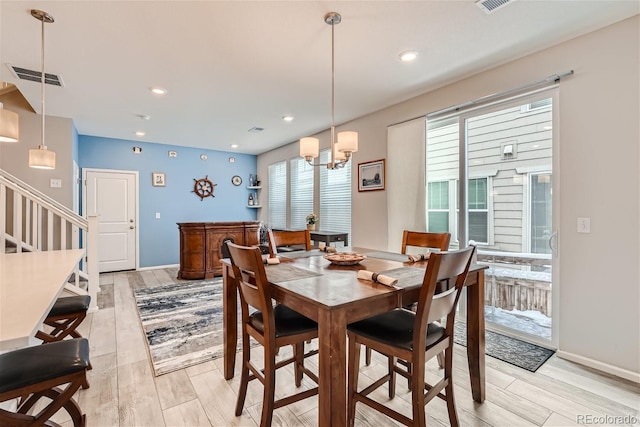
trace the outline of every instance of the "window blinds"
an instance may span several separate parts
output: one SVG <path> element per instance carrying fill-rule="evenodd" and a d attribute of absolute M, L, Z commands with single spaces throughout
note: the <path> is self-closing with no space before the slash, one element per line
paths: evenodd
<path fill-rule="evenodd" d="M 268 188 L 269 192 L 268 203 L 268 217 L 270 228 L 286 229 L 286 212 L 287 190 L 287 161 L 283 161 L 268 166 L 268 175 L 269 181 Z"/>
<path fill-rule="evenodd" d="M 290 228 L 295 229 L 302 229 L 306 228 L 306 216 L 310 213 L 314 212 L 314 170 L 313 166 L 309 165 L 304 158 L 296 158 L 290 160 L 291 179 L 290 192 Z"/>
<path fill-rule="evenodd" d="M 347 233 L 351 234 L 351 168 L 352 162 L 348 162 L 342 169 L 330 170 L 324 167 L 320 167 L 320 195 L 319 200 L 320 204 L 319 221 L 319 226 L 321 230 Z M 330 162 L 330 150 L 323 150 L 320 154 L 320 162 L 325 163 Z"/>

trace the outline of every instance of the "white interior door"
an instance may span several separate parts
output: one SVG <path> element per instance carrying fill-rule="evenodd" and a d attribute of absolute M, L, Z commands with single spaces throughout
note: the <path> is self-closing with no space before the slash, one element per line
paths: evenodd
<path fill-rule="evenodd" d="M 99 263 L 99 271 L 104 272 L 136 269 L 137 239 L 137 211 L 136 207 L 137 195 L 137 173 L 124 171 L 85 170 L 84 215 L 99 215 L 98 245 Z"/>

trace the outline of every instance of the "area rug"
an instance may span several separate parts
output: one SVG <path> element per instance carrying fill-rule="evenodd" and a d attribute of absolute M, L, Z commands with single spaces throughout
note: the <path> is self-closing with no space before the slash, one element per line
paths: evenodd
<path fill-rule="evenodd" d="M 504 335 L 491 331 L 486 330 L 485 333 L 486 355 L 493 357 L 531 372 L 536 372 L 538 368 L 544 364 L 554 353 L 554 351 Z M 457 321 L 455 324 L 455 330 L 454 341 L 458 344 L 466 346 L 466 323 Z"/>
<path fill-rule="evenodd" d="M 185 282 L 150 288 L 135 289 L 134 294 L 143 329 L 145 332 L 155 374 L 157 376 L 223 356 L 223 345 L 222 278 L 217 278 L 206 281 Z M 238 345 L 241 349 L 241 340 Z"/>

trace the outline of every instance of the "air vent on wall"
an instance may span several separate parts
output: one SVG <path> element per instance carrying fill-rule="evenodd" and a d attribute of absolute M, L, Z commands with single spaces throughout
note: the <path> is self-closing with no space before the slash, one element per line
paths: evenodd
<path fill-rule="evenodd" d="M 10 68 L 15 77 L 19 79 L 32 81 L 35 82 L 41 82 L 41 72 L 11 65 Z M 63 87 L 64 85 L 61 77 L 55 74 L 45 73 L 45 83 L 56 86 Z"/>
<path fill-rule="evenodd" d="M 504 6 L 513 1 L 514 0 L 479 0 L 475 2 L 477 6 L 486 13 L 489 14 Z"/>

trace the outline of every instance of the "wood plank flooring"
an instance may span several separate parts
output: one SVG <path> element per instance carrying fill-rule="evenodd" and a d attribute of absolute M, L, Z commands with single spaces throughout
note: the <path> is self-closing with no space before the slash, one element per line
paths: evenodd
<path fill-rule="evenodd" d="M 250 383 L 243 413 L 239 418 L 234 415 L 239 375 L 227 382 L 223 376 L 222 358 L 158 377 L 153 376 L 145 340 L 139 321 L 132 292 L 132 288 L 157 286 L 176 282 L 177 269 L 160 269 L 138 272 L 107 273 L 100 276 L 101 292 L 99 296 L 100 311 L 87 317 L 80 329 L 84 337 L 89 337 L 93 370 L 89 372 L 90 389 L 77 391 L 76 399 L 87 416 L 87 426 L 259 426 L 262 399 L 262 387 L 256 380 Z M 471 399 L 465 349 L 456 345 L 454 364 L 455 395 L 461 426 L 579 426 L 581 416 L 620 416 L 635 417 L 636 423 L 640 425 L 640 386 L 555 357 L 553 357 L 534 374 L 490 357 L 486 358 L 487 398 L 484 404 L 478 404 Z M 317 426 L 317 396 L 276 410 L 273 421 L 274 426 Z M 358 404 L 356 426 L 389 426 L 398 424 L 374 411 Z M 430 426 L 447 426 L 448 418 L 445 402 L 435 398 L 427 407 L 427 421 Z M 407 415 L 411 414 L 410 397 L 403 379 L 398 379 L 396 398 L 387 404 Z M 386 360 L 375 353 L 370 367 L 362 365 L 360 377 L 363 382 L 378 378 L 386 369 Z M 284 396 L 295 390 L 292 370 L 288 367 L 278 372 L 276 396 Z M 427 380 L 434 380 L 441 373 L 434 360 L 427 364 Z M 383 387 L 372 394 L 376 398 L 388 402 L 387 393 Z M 68 418 L 61 417 L 57 421 L 66 427 L 72 426 Z M 312 369 L 317 370 L 316 359 L 307 360 Z M 306 378 L 302 387 L 311 387 L 312 383 Z M 286 356 L 289 349 L 281 349 L 282 357 Z M 253 355 L 259 358 L 260 346 Z"/>

